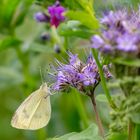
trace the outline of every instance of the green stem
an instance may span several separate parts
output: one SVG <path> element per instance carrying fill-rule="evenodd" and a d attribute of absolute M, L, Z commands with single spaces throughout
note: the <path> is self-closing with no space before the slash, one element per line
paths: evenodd
<path fill-rule="evenodd" d="M 77 94 L 74 94 L 73 98 L 74 98 L 76 105 L 78 109 L 79 114 L 83 122 L 84 128 L 87 128 L 89 124 L 89 121 L 87 120 L 89 120 L 86 114 L 82 101 L 80 96 L 79 93 L 75 93 Z"/>
<path fill-rule="evenodd" d="M 131 122 L 129 122 L 128 127 L 128 140 L 132 140 L 132 126 Z"/>
<path fill-rule="evenodd" d="M 140 124 L 135 124 L 135 140 L 140 140 Z"/>
<path fill-rule="evenodd" d="M 100 62 L 98 58 L 98 52 L 94 49 L 92 49 L 92 52 L 95 60 L 98 67 L 101 80 L 101 82 L 102 86 L 107 98 L 109 103 L 110 103 L 110 106 L 114 109 L 116 109 L 117 108 L 113 100 L 112 99 L 112 98 L 107 87 L 106 82 L 103 71 L 102 66 L 100 63 Z"/>
<path fill-rule="evenodd" d="M 135 136 L 135 125 L 130 119 L 128 126 L 128 140 L 137 140 Z"/>
<path fill-rule="evenodd" d="M 68 37 L 64 37 L 64 45 L 65 51 L 68 51 L 69 45 L 68 41 Z"/>

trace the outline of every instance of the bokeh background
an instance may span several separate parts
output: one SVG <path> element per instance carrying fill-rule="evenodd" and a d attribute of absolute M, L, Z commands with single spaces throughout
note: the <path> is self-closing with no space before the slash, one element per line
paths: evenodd
<path fill-rule="evenodd" d="M 38 1 L 32 0 L 0 0 L 0 140 L 43 140 L 49 137 L 53 137 L 62 135 L 66 133 L 76 131 L 78 132 L 86 128 L 90 123 L 95 122 L 94 113 L 92 109 L 92 104 L 88 98 L 77 93 L 77 91 L 71 91 L 68 93 L 59 93 L 51 97 L 52 112 L 52 116 L 50 122 L 47 127 L 41 129 L 36 131 L 31 131 L 19 130 L 11 127 L 10 122 L 13 114 L 17 108 L 21 103 L 30 93 L 39 88 L 42 82 L 40 72 L 40 68 L 44 80 L 50 83 L 52 82 L 51 78 L 48 75 L 50 64 L 56 66 L 55 59 L 56 58 L 62 62 L 67 60 L 67 56 L 65 52 L 57 53 L 56 50 L 55 42 L 48 38 L 47 40 L 43 40 L 42 37 L 44 34 L 51 37 L 54 35 L 51 32 L 50 27 L 44 24 L 40 24 L 35 21 L 33 17 L 34 13 L 41 10 L 41 6 L 37 5 L 37 3 L 45 3 L 45 7 L 46 6 L 53 3 L 55 1 L 39 0 Z M 96 0 L 95 1 L 94 7 L 98 18 L 104 11 L 118 7 L 125 6 L 133 6 L 139 1 L 137 0 Z M 78 53 L 80 58 L 85 61 L 88 54 L 89 41 L 74 37 L 68 38 L 68 47 L 70 51 L 74 53 Z M 110 121 L 109 114 L 109 108 L 105 102 L 97 101 L 98 107 L 103 123 L 107 131 Z M 103 93 L 100 84 L 96 90 L 96 94 L 100 94 Z M 70 0 L 64 0 L 60 2 L 71 3 L 72 1 Z M 62 36 L 59 38 L 63 40 Z"/>

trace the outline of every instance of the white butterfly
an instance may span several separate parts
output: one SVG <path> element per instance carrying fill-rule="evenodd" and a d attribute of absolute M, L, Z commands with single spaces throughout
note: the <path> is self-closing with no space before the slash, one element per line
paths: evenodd
<path fill-rule="evenodd" d="M 48 87 L 46 83 L 43 83 L 38 90 L 34 91 L 30 96 L 28 96 L 18 108 L 15 113 L 12 119 L 11 124 L 14 127 L 19 129 L 34 130 L 41 128 L 47 125 L 50 119 L 51 115 L 51 111 L 50 96 Z"/>

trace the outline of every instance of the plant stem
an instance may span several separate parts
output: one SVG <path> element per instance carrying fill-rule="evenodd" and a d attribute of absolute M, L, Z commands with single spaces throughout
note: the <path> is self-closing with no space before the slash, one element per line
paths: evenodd
<path fill-rule="evenodd" d="M 133 123 L 130 119 L 128 126 L 128 140 L 136 140 L 135 137 L 134 130 L 135 128 Z"/>
<path fill-rule="evenodd" d="M 95 114 L 96 120 L 99 130 L 100 135 L 104 138 L 104 131 L 102 123 L 100 118 L 96 107 L 96 103 L 94 94 L 95 93 L 91 94 L 90 99 L 91 97 L 93 107 Z"/>
<path fill-rule="evenodd" d="M 64 40 L 64 45 L 63 45 L 65 49 L 65 51 L 68 51 L 69 45 L 68 41 L 68 37 L 65 37 Z"/>
<path fill-rule="evenodd" d="M 128 128 L 128 140 L 132 140 L 132 126 L 130 122 L 129 121 Z"/>
<path fill-rule="evenodd" d="M 116 109 L 117 108 L 113 100 L 112 99 L 112 98 L 107 87 L 106 82 L 103 71 L 102 66 L 100 63 L 99 59 L 98 58 L 98 52 L 94 49 L 92 49 L 92 52 L 95 60 L 98 67 L 101 80 L 101 82 L 103 89 L 110 104 L 110 106 L 114 109 Z"/>

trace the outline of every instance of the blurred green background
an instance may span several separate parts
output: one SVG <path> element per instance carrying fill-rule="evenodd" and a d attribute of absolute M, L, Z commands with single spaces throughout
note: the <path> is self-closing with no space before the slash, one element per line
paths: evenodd
<path fill-rule="evenodd" d="M 43 41 L 40 36 L 44 33 L 50 34 L 51 30 L 44 24 L 40 24 L 35 21 L 33 17 L 34 13 L 41 10 L 41 7 L 35 4 L 35 0 L 0 0 L 0 140 L 43 140 L 48 137 L 53 137 L 65 134 L 66 133 L 76 131 L 80 131 L 85 128 L 91 123 L 94 122 L 94 115 L 91 104 L 90 100 L 86 97 L 72 91 L 71 93 L 60 93 L 55 95 L 51 97 L 52 112 L 52 116 L 50 122 L 47 127 L 36 131 L 32 131 L 18 130 L 11 127 L 10 122 L 13 114 L 17 108 L 21 103 L 30 93 L 39 88 L 41 84 L 40 67 L 44 78 L 47 82 L 51 82 L 47 74 L 47 69 L 49 68 L 49 64 L 55 65 L 55 58 L 63 62 L 67 57 L 65 53 L 55 53 L 54 48 L 55 42 L 51 40 L 47 41 Z M 71 37 L 68 42 L 69 42 L 69 49 L 75 53 L 79 53 L 80 58 L 84 61 L 88 53 L 88 49 L 86 49 L 87 41 L 79 38 Z M 112 0 L 96 0 L 94 5 L 97 15 L 101 15 L 103 10 L 107 10 L 109 8 L 113 8 L 116 6 L 120 6 L 118 1 Z M 106 103 L 98 102 L 98 109 L 100 110 L 100 114 L 107 131 L 110 120 L 108 112 L 109 108 Z M 134 1 L 127 0 L 121 1 L 124 5 L 129 4 Z M 101 87 L 99 86 L 95 94 L 103 93 Z M 50 4 L 54 1 L 37 0 L 40 2 Z M 70 3 L 72 1 L 64 0 Z"/>

